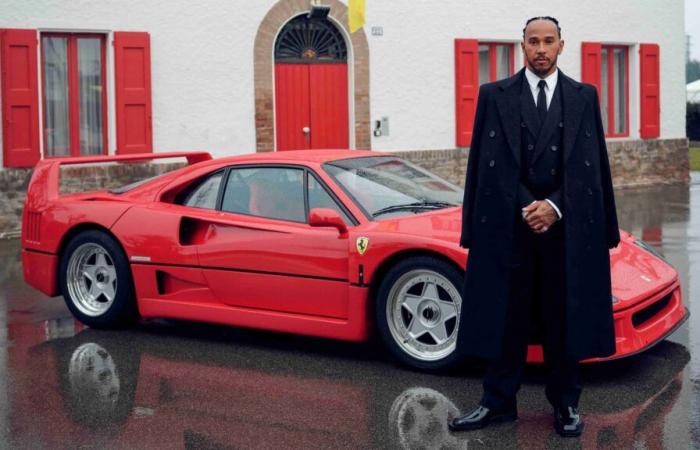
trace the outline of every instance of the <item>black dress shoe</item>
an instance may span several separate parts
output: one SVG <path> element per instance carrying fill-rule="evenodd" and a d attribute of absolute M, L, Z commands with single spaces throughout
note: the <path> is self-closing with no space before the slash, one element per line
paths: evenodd
<path fill-rule="evenodd" d="M 564 437 L 575 437 L 580 436 L 584 426 L 583 420 L 582 420 L 575 407 L 567 407 L 565 408 L 556 408 L 554 414 L 555 417 L 554 426 L 557 433 Z"/>
<path fill-rule="evenodd" d="M 473 411 L 469 413 L 456 418 L 449 422 L 448 427 L 454 431 L 463 431 L 480 429 L 493 422 L 504 422 L 515 421 L 518 417 L 516 408 L 500 411 L 494 411 L 481 405 Z"/>

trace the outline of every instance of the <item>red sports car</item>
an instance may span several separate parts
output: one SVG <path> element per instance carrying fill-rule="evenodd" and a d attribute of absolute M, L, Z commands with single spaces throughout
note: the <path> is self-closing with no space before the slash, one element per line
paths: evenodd
<path fill-rule="evenodd" d="M 407 365 L 424 369 L 443 369 L 457 364 L 456 337 L 461 311 L 461 289 L 467 251 L 459 247 L 462 189 L 392 154 L 363 151 L 310 151 L 251 154 L 214 160 L 205 152 L 166 153 L 42 160 L 36 167 L 29 187 L 23 215 L 22 253 L 25 281 L 50 296 L 62 294 L 70 311 L 82 322 L 95 328 L 116 326 L 143 317 L 178 318 L 354 341 L 364 340 L 375 329 L 392 354 Z M 617 358 L 640 352 L 669 335 L 686 319 L 677 272 L 650 247 L 626 232 L 620 245 L 610 253 L 612 272 Z M 116 189 L 65 195 L 59 195 L 60 165 L 148 160 L 186 156 L 189 165 L 166 174 Z M 542 361 L 540 347 L 530 347 L 529 361 Z"/>

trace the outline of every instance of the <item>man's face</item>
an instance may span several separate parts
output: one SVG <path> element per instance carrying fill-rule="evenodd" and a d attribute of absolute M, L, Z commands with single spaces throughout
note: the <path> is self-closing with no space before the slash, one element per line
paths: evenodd
<path fill-rule="evenodd" d="M 528 67 L 536 74 L 542 78 L 552 73 L 556 68 L 558 55 L 563 51 L 564 41 L 559 38 L 556 24 L 548 20 L 535 20 L 526 26 L 524 41 L 520 44 L 526 57 Z"/>

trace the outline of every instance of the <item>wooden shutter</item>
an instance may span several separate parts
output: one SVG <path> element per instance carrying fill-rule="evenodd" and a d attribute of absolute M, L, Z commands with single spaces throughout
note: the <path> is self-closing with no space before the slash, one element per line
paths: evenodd
<path fill-rule="evenodd" d="M 656 44 L 640 44 L 640 112 L 641 115 L 640 138 L 657 138 L 660 134 L 660 82 L 659 59 L 659 46 Z"/>
<path fill-rule="evenodd" d="M 581 52 L 581 78 L 582 82 L 591 84 L 595 86 L 598 92 L 599 100 L 601 97 L 601 43 L 583 42 Z"/>
<path fill-rule="evenodd" d="M 461 147 L 469 146 L 471 142 L 479 85 L 478 46 L 478 41 L 473 39 L 455 39 L 455 74 L 456 96 L 456 146 Z"/>
<path fill-rule="evenodd" d="M 37 64 L 37 34 L 35 30 L 4 29 L 0 31 L 1 50 L 0 61 L 2 69 L 2 84 L 1 88 L 3 129 L 3 161 L 5 167 L 32 167 L 40 159 L 39 140 Z"/>
<path fill-rule="evenodd" d="M 148 33 L 140 32 L 114 32 L 115 64 L 116 121 L 117 131 L 117 154 L 153 152 L 152 139 L 151 73 L 150 68 L 150 38 Z"/>

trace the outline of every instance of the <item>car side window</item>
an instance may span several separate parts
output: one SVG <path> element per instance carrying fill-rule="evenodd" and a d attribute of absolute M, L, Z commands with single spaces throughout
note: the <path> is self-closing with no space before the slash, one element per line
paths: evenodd
<path fill-rule="evenodd" d="M 315 177 L 310 175 L 308 178 L 308 187 L 309 209 L 318 208 L 329 208 L 338 212 L 342 218 L 346 225 L 353 225 L 352 221 L 337 203 L 328 193 L 323 186 Z"/>
<path fill-rule="evenodd" d="M 292 168 L 257 167 L 259 168 L 234 168 L 230 170 L 228 180 L 223 194 L 222 207 L 223 211 L 276 219 L 305 223 L 306 219 L 304 204 L 303 170 Z"/>
<path fill-rule="evenodd" d="M 216 205 L 223 174 L 223 172 L 218 172 L 209 176 L 194 183 L 192 187 L 183 192 L 176 202 L 184 206 L 209 209 L 216 209 Z"/>

